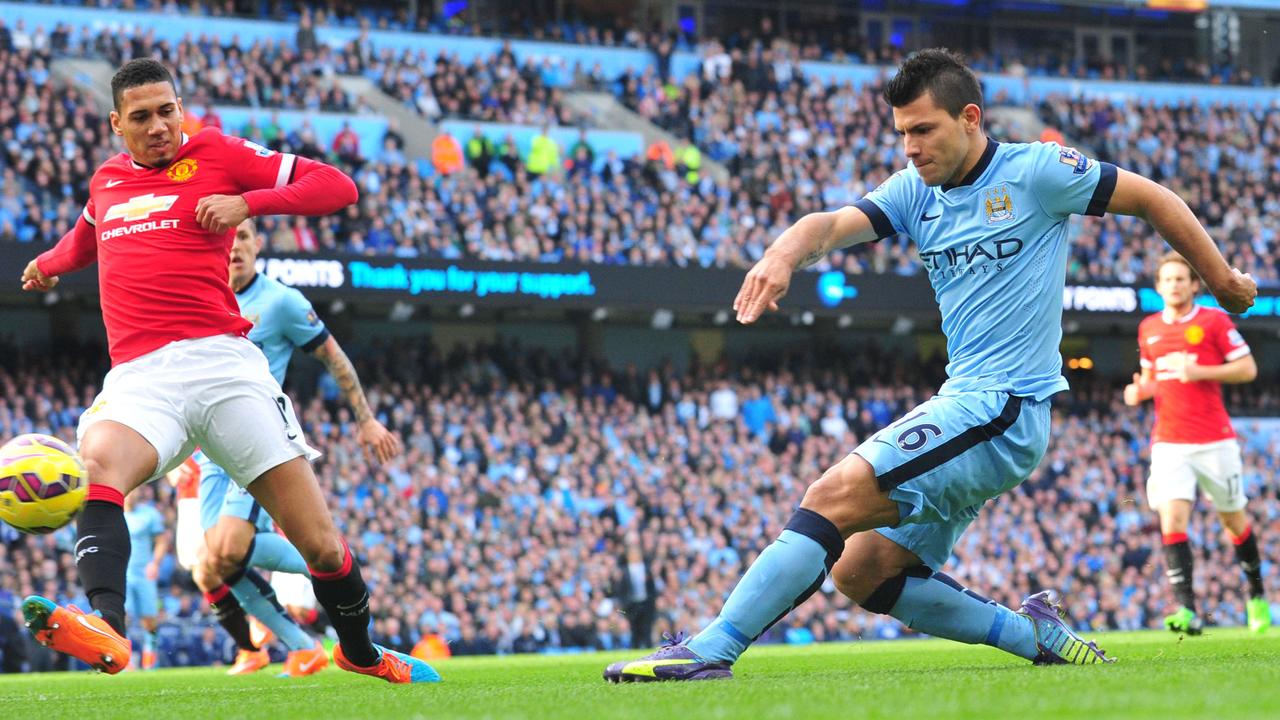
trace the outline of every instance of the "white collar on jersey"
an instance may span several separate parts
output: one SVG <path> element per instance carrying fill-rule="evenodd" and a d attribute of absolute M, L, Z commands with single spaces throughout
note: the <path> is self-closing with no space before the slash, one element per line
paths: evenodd
<path fill-rule="evenodd" d="M 1200 310 L 1200 306 L 1193 304 L 1192 309 L 1183 316 L 1175 318 L 1171 315 L 1171 310 L 1167 308 L 1162 311 L 1162 319 L 1167 324 L 1177 324 L 1186 322 L 1192 319 Z"/>
<path fill-rule="evenodd" d="M 139 170 L 158 169 L 156 168 L 150 168 L 137 163 L 131 158 L 131 164 L 134 170 Z M 185 145 L 189 141 L 189 137 L 185 132 L 181 132 L 181 138 L 180 147 Z"/>

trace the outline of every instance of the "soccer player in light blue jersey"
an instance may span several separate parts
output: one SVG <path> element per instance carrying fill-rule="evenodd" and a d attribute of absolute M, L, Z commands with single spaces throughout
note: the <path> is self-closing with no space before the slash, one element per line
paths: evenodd
<path fill-rule="evenodd" d="M 143 670 L 153 670 L 156 666 L 155 639 L 159 602 L 157 582 L 160 564 L 171 546 L 163 516 L 151 503 L 139 500 L 140 491 L 135 491 L 124 498 L 124 515 L 130 538 L 131 546 L 127 570 L 126 612 L 131 616 L 137 617 L 143 630 L 140 664 Z"/>
<path fill-rule="evenodd" d="M 271 519 L 252 496 L 207 456 L 197 453 L 201 473 L 199 495 L 206 547 L 192 575 L 213 608 L 218 619 L 240 648 L 229 675 L 253 673 L 269 664 L 267 652 L 251 634 L 246 614 L 258 619 L 289 648 L 284 674 L 298 676 L 313 674 L 328 664 L 324 652 L 279 605 L 269 584 L 253 568 L 295 573 L 308 572 L 303 558 L 285 538 L 273 531 Z M 386 462 L 400 453 L 400 441 L 373 416 L 351 362 L 301 292 L 256 272 L 256 259 L 263 243 L 251 218 L 238 225 L 230 257 L 229 278 L 243 316 L 255 325 L 247 337 L 263 351 L 273 376 L 282 384 L 295 347 L 316 356 L 334 377 L 355 414 L 359 441 L 371 461 Z"/>
<path fill-rule="evenodd" d="M 1188 260 L 1226 310 L 1239 313 L 1251 306 L 1257 290 L 1252 278 L 1229 266 L 1190 210 L 1174 193 L 1148 180 L 1053 143 L 995 143 L 983 131 L 982 93 L 975 75 L 949 50 L 923 50 L 905 62 L 883 90 L 910 164 L 850 208 L 807 215 L 782 234 L 749 273 L 733 305 L 739 321 L 747 325 L 778 306 L 793 273 L 837 249 L 905 232 L 913 238 L 936 294 L 948 343 L 948 378 L 936 395 L 866 441 L 811 484 L 783 533 L 755 560 L 711 624 L 687 642 L 677 639 L 641 660 L 611 664 L 603 674 L 610 681 L 731 678 L 731 666 L 756 638 L 819 589 L 829 573 L 838 589 L 869 611 L 891 615 L 919 632 L 972 644 L 983 643 L 1038 663 L 1091 664 L 1110 660 L 1092 643 L 1083 641 L 1062 620 L 1054 591 L 1029 596 L 1016 612 L 968 590 L 939 570 L 984 503 L 1018 486 L 1038 464 L 1048 445 L 1051 396 L 1066 389 L 1059 351 L 1069 215 L 1111 212 L 1142 217 Z"/>

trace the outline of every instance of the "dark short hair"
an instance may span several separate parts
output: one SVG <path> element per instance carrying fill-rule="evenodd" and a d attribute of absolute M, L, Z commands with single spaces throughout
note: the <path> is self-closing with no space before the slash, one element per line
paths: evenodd
<path fill-rule="evenodd" d="M 896 75 L 886 83 L 883 92 L 884 99 L 891 107 L 902 107 L 915 101 L 927 91 L 937 105 L 945 110 L 953 117 L 958 117 L 966 105 L 974 104 L 981 108 L 983 104 L 982 89 L 974 73 L 968 68 L 959 54 L 945 48 L 929 48 L 915 53 L 900 66 Z"/>
<path fill-rule="evenodd" d="M 113 101 L 116 110 L 120 111 L 123 91 L 130 88 L 161 82 L 165 82 L 173 87 L 176 95 L 176 86 L 171 74 L 163 64 L 153 58 L 136 58 L 125 63 L 112 77 L 111 86 Z"/>
<path fill-rule="evenodd" d="M 1204 285 L 1196 270 L 1184 256 L 1175 251 L 1169 251 L 1161 256 L 1157 264 L 1156 271 L 1158 276 L 1160 270 L 1166 265 L 1171 263 L 1184 265 L 1189 271 L 1191 281 Z"/>

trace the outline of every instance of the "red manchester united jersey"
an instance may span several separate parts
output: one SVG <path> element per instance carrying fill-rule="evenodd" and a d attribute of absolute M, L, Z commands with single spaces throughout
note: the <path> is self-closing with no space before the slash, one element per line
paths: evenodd
<path fill-rule="evenodd" d="M 60 244 L 39 257 L 39 268 L 50 275 L 89 265 L 97 256 L 102 311 L 113 365 L 126 362 L 175 341 L 229 333 L 244 335 L 253 326 L 239 314 L 237 302 L 228 285 L 228 257 L 235 230 L 216 234 L 205 230 L 195 221 L 198 200 L 209 195 L 240 195 L 248 191 L 280 187 L 289 182 L 296 159 L 208 128 L 192 137 L 183 136 L 183 142 L 173 160 L 162 169 L 137 165 L 126 152 L 104 163 L 93 176 L 83 218 L 91 226 L 92 238 Z"/>
<path fill-rule="evenodd" d="M 1151 370 L 1157 383 L 1155 395 L 1156 418 L 1152 442 L 1201 444 L 1232 438 L 1235 434 L 1223 404 L 1221 385 L 1214 381 L 1181 382 L 1177 377 L 1177 362 L 1171 355 L 1184 351 L 1200 365 L 1220 365 L 1249 355 L 1250 349 L 1226 312 L 1196 305 L 1190 312 L 1180 318 L 1166 318 L 1162 312 L 1144 318 L 1139 328 L 1140 361 L 1143 368 Z"/>

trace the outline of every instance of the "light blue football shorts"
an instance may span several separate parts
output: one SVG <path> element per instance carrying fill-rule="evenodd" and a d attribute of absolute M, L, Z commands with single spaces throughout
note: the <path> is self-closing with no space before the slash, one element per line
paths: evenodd
<path fill-rule="evenodd" d="M 218 522 L 219 517 L 226 515 L 242 519 L 254 525 L 258 532 L 273 532 L 273 521 L 247 490 L 241 487 L 218 465 L 202 453 L 197 452 L 195 456 L 199 464 L 201 474 L 198 494 L 201 507 L 201 519 L 202 529 L 207 532 Z"/>
<path fill-rule="evenodd" d="M 149 580 L 144 576 L 135 576 L 131 575 L 127 577 L 126 586 L 125 611 L 130 616 L 140 618 L 157 616 L 159 609 L 159 596 L 157 582 L 153 580 Z"/>
<path fill-rule="evenodd" d="M 868 438 L 854 452 L 873 465 L 878 483 L 900 507 L 900 525 L 876 531 L 917 555 L 929 567 L 939 571 L 949 559 L 953 547 L 985 503 L 1017 486 L 1031 474 L 1047 450 L 1051 419 L 1050 402 L 999 391 L 976 391 L 933 396 L 896 422 Z"/>

